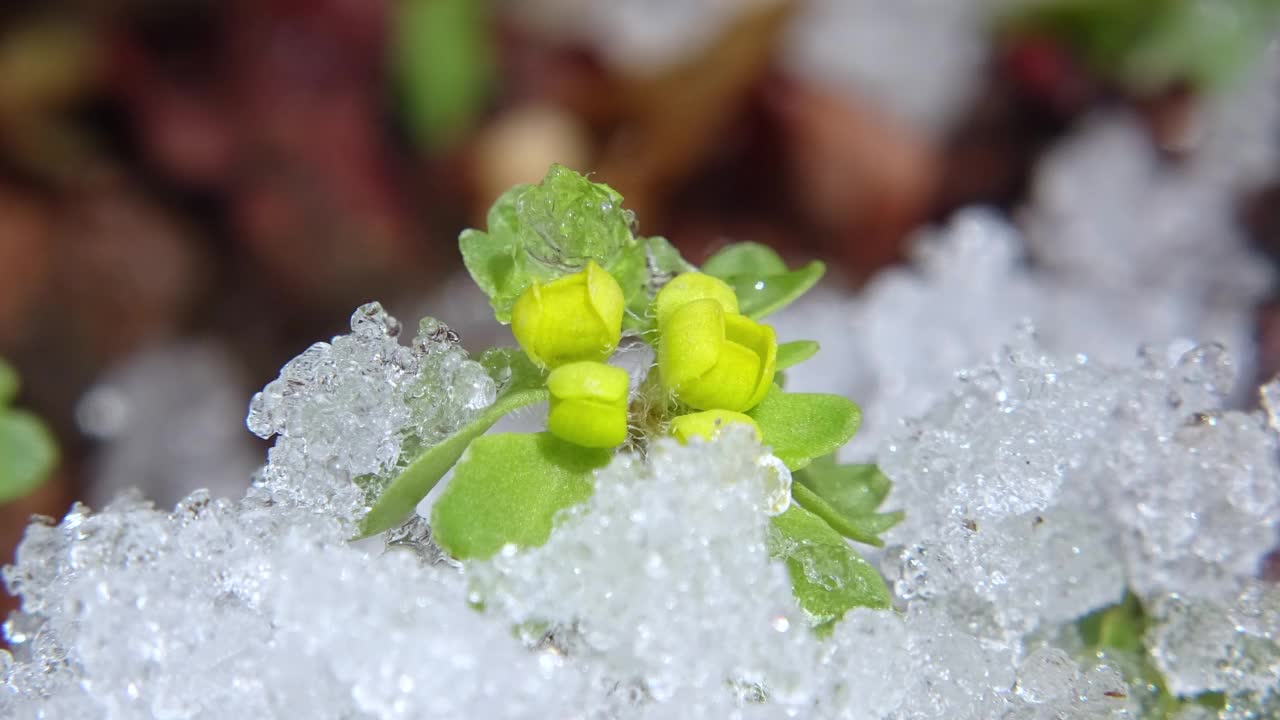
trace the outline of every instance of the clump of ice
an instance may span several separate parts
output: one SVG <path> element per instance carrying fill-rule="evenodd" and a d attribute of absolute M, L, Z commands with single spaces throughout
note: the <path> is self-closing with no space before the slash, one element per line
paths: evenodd
<path fill-rule="evenodd" d="M 470 567 L 477 586 L 497 590 L 490 599 L 517 623 L 546 622 L 571 628 L 568 654 L 601 671 L 603 680 L 635 687 L 647 701 L 666 705 L 655 717 L 724 717 L 736 700 L 724 687 L 727 680 L 761 686 L 775 704 L 802 707 L 809 697 L 804 668 L 812 664 L 815 643 L 792 597 L 785 566 L 769 561 L 765 545 L 768 520 L 767 471 L 755 462 L 761 451 L 750 432 L 728 433 L 713 447 L 682 447 L 671 441 L 659 441 L 644 459 L 625 455 L 597 476 L 597 491 L 589 502 L 573 510 L 545 546 Z"/>
<path fill-rule="evenodd" d="M 1189 338 L 1220 343 L 1234 350 L 1239 376 L 1252 377 L 1253 311 L 1276 279 L 1272 268 L 1248 247 L 1238 223 L 1235 191 L 1250 174 L 1228 181 L 1220 169 L 1230 144 L 1225 138 L 1206 146 L 1202 162 L 1182 169 L 1160 162 L 1133 118 L 1109 116 L 1094 119 L 1047 157 L 1038 170 L 1031 204 L 1019 213 L 1024 230 L 992 211 L 970 207 L 956 214 L 945 227 L 921 232 L 913 241 L 913 266 L 880 272 L 855 299 L 821 294 L 785 309 L 774 323 L 786 338 L 817 338 L 826 350 L 811 362 L 808 372 L 791 374 L 794 389 L 838 391 L 858 400 L 866 414 L 863 429 L 846 452 L 868 458 L 902 418 L 918 416 L 948 387 L 958 369 L 977 365 L 1025 320 L 1032 320 L 1046 349 L 1113 364 L 1126 363 L 1138 342 L 1190 344 Z M 1240 137 L 1235 150 L 1261 152 L 1255 136 Z M 1248 93 L 1234 102 L 1248 106 L 1256 98 Z M 1280 127 L 1275 116 L 1252 119 Z"/>
<path fill-rule="evenodd" d="M 1073 356 L 1055 357 L 1027 341 L 969 373 L 890 447 L 883 465 L 899 483 L 893 501 L 910 512 L 883 561 L 902 603 L 900 611 L 850 612 L 826 641 L 813 637 L 791 595 L 786 568 L 769 559 L 764 541 L 777 479 L 749 432 L 684 447 L 660 441 L 644 456 L 622 455 L 599 474 L 591 501 L 566 513 L 544 548 L 510 550 L 456 572 L 419 518 L 376 545 L 346 542 L 359 500 L 355 474 L 393 470 L 407 438 L 430 443 L 448 420 L 482 405 L 484 386 L 446 328 L 430 321 L 412 348 L 394 342 L 394 320 L 368 306 L 357 313 L 352 334 L 309 351 L 255 400 L 251 423 L 278 436 L 269 468 L 240 502 L 195 494 L 167 513 L 129 496 L 96 513 L 78 505 L 60 524 L 34 523 L 4 579 L 24 604 L 4 627 L 14 655 L 0 653 L 0 717 L 317 718 L 495 717 L 644 718 L 1120 718 L 1132 715 L 1137 702 L 1115 668 L 1032 638 L 1114 601 L 1130 586 L 1152 599 L 1159 620 L 1153 641 L 1159 661 L 1180 690 L 1226 686 L 1236 707 L 1265 707 L 1261 689 L 1274 677 L 1275 599 L 1244 579 L 1274 536 L 1277 515 L 1275 437 L 1264 416 L 1220 410 L 1232 375 L 1225 353 L 1206 345 L 1177 356 L 1151 351 L 1139 365 L 1117 369 Z M 1203 634 L 1186 631 L 1187 620 L 1205 615 L 1214 621 Z"/>
<path fill-rule="evenodd" d="M 978 610 L 986 605 L 995 624 L 1025 634 L 1038 622 L 1065 621 L 1120 598 L 1127 586 L 1145 595 L 1170 591 L 1221 599 L 1257 570 L 1261 558 L 1276 545 L 1280 514 L 1280 468 L 1276 438 L 1264 415 L 1223 410 L 1233 376 L 1229 357 L 1216 345 L 1195 347 L 1173 362 L 1151 350 L 1136 368 L 1116 371 L 1081 358 L 1057 359 L 1026 343 L 1006 350 L 988 366 L 960 375 L 957 388 L 885 447 L 880 465 L 895 482 L 896 499 L 914 511 L 892 535 L 910 543 L 900 552 L 898 593 L 907 599 L 959 593 Z"/>
<path fill-rule="evenodd" d="M 255 488 L 276 502 L 353 521 L 367 510 L 367 502 L 387 483 L 402 460 L 402 446 L 420 447 L 433 445 L 494 401 L 496 385 L 479 364 L 470 360 L 449 328 L 430 318 L 423 320 L 411 347 L 399 344 L 400 323 L 375 302 L 358 308 L 351 318 L 351 334 L 335 337 L 331 343 L 316 343 L 284 366 L 279 377 L 252 398 L 247 423 L 250 430 L 261 437 L 278 436 Z M 361 488 L 352 483 L 360 477 Z"/>
<path fill-rule="evenodd" d="M 466 592 L 456 575 L 438 573 L 400 552 L 383 556 L 333 539 L 333 523 L 317 527 L 249 499 L 236 503 L 194 496 L 167 514 L 137 499 L 124 499 L 95 514 L 79 506 L 59 526 L 33 525 L 6 580 L 24 598 L 23 613 L 12 617 L 8 635 L 16 650 L 0 695 L 0 716 L 9 717 L 206 718 L 311 718 L 457 716 L 474 711 L 485 717 L 522 718 L 521 706 L 559 707 L 550 691 L 572 685 L 512 643 L 507 629 L 465 609 Z"/>
<path fill-rule="evenodd" d="M 1151 602 L 1155 624 L 1149 635 L 1154 658 L 1174 691 L 1186 695 L 1217 691 L 1235 695 L 1253 694 L 1263 696 L 1280 686 L 1280 588 L 1260 583 L 1249 583 L 1234 597 L 1220 603 L 1172 592 L 1159 596 Z M 1271 697 L 1270 701 L 1280 701 L 1280 697 Z"/>

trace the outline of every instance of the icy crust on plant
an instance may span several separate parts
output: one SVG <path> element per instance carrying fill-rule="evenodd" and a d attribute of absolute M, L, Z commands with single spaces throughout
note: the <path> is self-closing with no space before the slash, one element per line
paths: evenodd
<path fill-rule="evenodd" d="M 424 318 L 410 347 L 399 344 L 400 323 L 375 302 L 359 307 L 351 317 L 351 334 L 335 337 L 331 343 L 316 343 L 283 367 L 279 377 L 252 398 L 246 423 L 251 431 L 263 438 L 277 437 L 253 490 L 278 503 L 353 521 L 359 518 L 403 463 L 413 459 L 409 452 L 436 444 L 494 401 L 497 386 L 480 364 L 469 359 L 452 330 L 432 318 Z"/>
<path fill-rule="evenodd" d="M 785 566 L 770 562 L 765 544 L 769 509 L 766 472 L 755 460 L 763 452 L 747 428 L 732 428 L 711 449 L 698 440 L 689 448 L 664 439 L 650 448 L 647 458 L 623 455 L 597 476 L 597 490 L 588 502 L 571 510 L 546 545 L 523 553 L 501 553 L 492 560 L 469 567 L 468 573 L 490 603 L 520 625 L 549 623 L 558 628 L 553 634 L 568 655 L 599 673 L 596 684 L 620 683 L 655 707 L 653 717 L 727 717 L 737 700 L 724 689 L 727 680 L 736 681 L 744 693 L 761 686 L 775 704 L 803 707 L 813 689 L 804 687 L 805 669 L 812 665 L 815 645 L 803 613 L 795 606 Z"/>
<path fill-rule="evenodd" d="M 1207 122 L 1205 146 L 1188 168 L 1172 169 L 1160 163 L 1134 120 L 1125 116 L 1097 117 L 1052 153 L 1038 169 L 1032 204 L 1021 213 L 1023 231 L 992 211 L 973 207 L 960 212 L 944 227 L 921 232 L 913 243 L 913 266 L 880 272 L 855 299 L 817 294 L 782 311 L 777 322 L 784 338 L 816 338 L 825 349 L 792 379 L 791 389 L 834 391 L 859 399 L 865 422 L 846 454 L 869 458 L 904 417 L 919 416 L 950 386 L 957 368 L 976 366 L 1024 320 L 1034 321 L 1042 344 L 1051 350 L 1115 364 L 1128 362 L 1138 341 L 1165 343 L 1193 338 L 1219 342 L 1237 351 L 1240 377 L 1250 377 L 1253 340 L 1252 312 L 1274 279 L 1268 264 L 1249 249 L 1239 229 L 1233 192 L 1263 176 L 1255 169 L 1226 170 L 1235 153 L 1274 153 L 1274 144 L 1262 144 L 1263 128 L 1280 128 L 1275 110 L 1268 114 L 1250 117 L 1252 129 L 1232 124 L 1240 133 L 1232 146 L 1225 126 Z M 1267 104 L 1254 92 L 1216 106 L 1214 119 L 1233 115 L 1228 110 Z"/>
<path fill-rule="evenodd" d="M 955 388 L 882 448 L 881 467 L 895 482 L 895 498 L 911 511 L 902 525 L 889 532 L 884 568 L 910 615 L 920 607 L 945 614 L 989 648 L 1003 643 L 1015 657 L 1023 640 L 1119 601 L 1128 588 L 1150 603 L 1156 623 L 1148 639 L 1155 662 L 1179 694 L 1226 691 L 1241 703 L 1262 702 L 1267 690 L 1280 684 L 1280 593 L 1254 580 L 1263 557 L 1276 546 L 1280 521 L 1280 450 L 1267 413 L 1223 410 L 1235 373 L 1223 348 L 1204 344 L 1181 353 L 1147 348 L 1135 367 L 1109 368 L 1083 357 L 1055 358 L 1026 337 L 981 368 L 959 374 Z"/>
<path fill-rule="evenodd" d="M 1231 697 L 1227 719 L 1271 701 L 1259 691 L 1277 682 L 1275 593 L 1244 580 L 1274 535 L 1277 514 L 1275 436 L 1264 415 L 1218 411 L 1231 376 L 1225 354 L 1208 345 L 1172 358 L 1150 351 L 1140 366 L 1115 370 L 1076 357 L 1054 358 L 1025 343 L 963 379 L 886 452 L 885 467 L 899 483 L 898 500 L 913 511 L 884 562 L 903 604 L 899 611 L 853 610 L 820 641 L 791 597 L 786 567 L 769 559 L 765 539 L 773 479 L 751 434 L 729 432 L 713 443 L 655 443 L 644 458 L 623 454 L 598 474 L 593 498 L 565 514 L 547 546 L 507 551 L 458 573 L 431 543 L 420 519 L 386 538 L 385 548 L 346 541 L 360 497 L 350 491 L 357 473 L 386 471 L 405 453 L 402 437 L 435 438 L 443 414 L 414 404 L 437 398 L 456 413 L 475 403 L 469 366 L 446 329 L 432 323 L 414 347 L 399 348 L 392 319 L 368 306 L 357 313 L 353 332 L 291 364 L 255 404 L 252 423 L 278 434 L 269 472 L 237 503 L 195 494 L 167 513 L 129 496 L 96 513 L 77 505 L 60 524 L 34 523 L 4 579 L 24 604 L 4 627 L 14 654 L 0 653 L 0 717 L 213 718 L 781 718 L 858 719 L 1121 718 L 1140 712 L 1143 693 L 1105 658 L 1076 658 L 1072 643 L 1046 644 L 1063 623 L 1115 601 L 1128 583 L 1153 604 L 1152 657 L 1178 690 L 1226 689 Z M 327 407 L 341 397 L 351 413 Z"/>
<path fill-rule="evenodd" d="M 1154 655 L 1171 688 L 1177 692 L 1190 695 L 1208 691 L 1229 690 L 1237 694 L 1266 696 L 1269 691 L 1274 695 L 1280 679 L 1280 587 L 1253 581 L 1226 602 L 1215 603 L 1174 593 L 1159 596 L 1151 603 L 1155 624 L 1149 634 Z M 1266 698 L 1280 706 L 1280 696 Z"/>
<path fill-rule="evenodd" d="M 521 718 L 531 706 L 566 713 L 556 694 L 573 683 L 540 663 L 511 640 L 509 628 L 466 609 L 466 592 L 457 576 L 422 566 L 412 554 L 394 552 L 383 555 L 343 543 L 336 522 L 294 513 L 249 498 L 240 502 L 212 501 L 197 493 L 166 514 L 135 498 L 126 498 L 95 514 L 78 505 L 60 525 L 33 524 L 6 579 L 11 589 L 23 596 L 23 611 L 10 618 L 5 630 L 14 648 L 13 660 L 0 651 L 0 716 L 18 718 L 367 718 L 464 717 Z"/>

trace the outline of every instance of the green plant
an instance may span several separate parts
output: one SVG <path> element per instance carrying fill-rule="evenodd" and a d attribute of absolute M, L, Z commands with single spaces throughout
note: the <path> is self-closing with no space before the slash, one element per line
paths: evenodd
<path fill-rule="evenodd" d="M 819 349 L 811 340 L 778 344 L 773 329 L 758 320 L 804 294 L 824 274 L 819 261 L 791 271 L 774 251 L 757 244 L 731 245 L 696 269 L 662 238 L 636 238 L 631 217 L 615 190 L 555 165 L 539 185 L 517 186 L 503 195 L 488 213 L 488 231 L 468 230 L 459 238 L 464 261 L 473 278 L 488 295 L 498 321 L 509 322 L 522 350 L 490 349 L 480 360 L 503 387 L 495 403 L 466 426 L 412 460 L 373 503 L 359 530 L 366 537 L 399 524 L 451 468 L 453 478 L 432 509 L 431 524 L 438 544 L 458 559 L 488 558 L 506 546 L 537 546 L 548 540 L 557 513 L 590 497 L 595 473 L 619 451 L 642 453 L 659 437 L 673 437 L 680 442 L 710 441 L 727 425 L 748 425 L 793 476 L 794 505 L 772 518 L 768 547 L 789 566 L 796 597 L 821 631 L 854 607 L 888 608 L 890 598 L 882 578 L 845 540 L 880 545 L 879 535 L 901 519 L 901 513 L 876 513 L 889 490 L 889 481 L 872 466 L 839 466 L 831 455 L 857 431 L 861 413 L 854 403 L 837 395 L 786 393 L 777 373 L 809 358 Z M 547 432 L 483 435 L 505 413 L 549 400 Z M 650 346 L 657 364 L 633 384 L 624 370 L 604 364 L 619 347 Z"/>
<path fill-rule="evenodd" d="M 1143 711 L 1142 717 L 1158 720 L 1168 720 L 1177 716 L 1180 710 L 1188 705 L 1198 705 L 1215 710 L 1223 709 L 1225 698 L 1222 693 L 1206 693 L 1193 697 L 1180 697 L 1170 691 L 1163 675 L 1153 661 L 1146 645 L 1146 635 L 1150 619 L 1140 599 L 1134 593 L 1127 593 L 1121 602 L 1090 614 L 1076 622 L 1076 627 L 1084 643 L 1085 661 L 1102 661 L 1115 665 L 1125 677 L 1130 687 L 1146 689 L 1146 695 L 1138 699 Z"/>
<path fill-rule="evenodd" d="M 1212 88 L 1230 82 L 1264 47 L 1280 13 L 1278 0 L 1051 0 L 1015 9 L 1003 22 L 1005 32 L 1049 37 L 1063 43 L 1092 71 L 1141 92 L 1158 92 L 1185 82 L 1198 89 Z"/>
<path fill-rule="evenodd" d="M 50 474 L 58 460 L 57 446 L 47 427 L 31 413 L 10 407 L 19 389 L 18 376 L 11 366 L 0 359 L 0 503 L 23 497 L 36 489 Z"/>

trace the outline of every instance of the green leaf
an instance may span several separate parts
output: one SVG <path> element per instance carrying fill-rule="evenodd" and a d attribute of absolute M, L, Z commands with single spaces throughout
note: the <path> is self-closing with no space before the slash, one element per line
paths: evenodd
<path fill-rule="evenodd" d="M 556 514 L 589 498 L 593 490 L 593 471 L 607 464 L 612 456 L 611 450 L 585 448 L 562 441 L 547 433 L 532 434 L 495 434 L 476 439 L 459 463 L 449 484 L 432 509 L 431 524 L 435 538 L 442 548 L 458 559 L 488 558 L 508 544 L 524 547 L 539 546 L 548 540 Z"/>
<path fill-rule="evenodd" d="M 810 290 L 821 278 L 825 272 L 825 264 L 819 261 L 812 261 L 801 268 L 790 272 L 762 277 L 738 276 L 729 282 L 739 299 L 740 313 L 754 319 L 760 319 L 786 306 Z"/>
<path fill-rule="evenodd" d="M 808 359 L 817 353 L 821 346 L 815 341 L 801 340 L 779 344 L 777 350 L 777 370 L 784 370 L 794 366 Z"/>
<path fill-rule="evenodd" d="M 486 292 L 499 322 L 509 323 L 514 301 L 535 281 L 546 282 L 581 270 L 593 259 L 619 282 L 629 307 L 645 289 L 647 246 L 631 234 L 632 214 L 621 207 L 622 197 L 607 185 L 594 182 L 562 165 L 553 165 L 539 185 L 519 185 L 504 193 L 491 208 L 487 217 L 488 231 L 465 230 L 458 239 L 465 266 L 479 287 Z"/>
<path fill-rule="evenodd" d="M 857 516 L 874 512 L 888 495 L 892 485 L 891 481 L 873 464 L 859 464 L 839 465 L 833 454 L 816 459 L 809 465 L 795 474 L 794 479 L 808 488 L 841 513 L 850 516 Z"/>
<path fill-rule="evenodd" d="M 390 44 L 392 73 L 413 135 L 422 146 L 435 149 L 457 140 L 459 135 L 472 125 L 488 100 L 493 84 L 495 64 L 490 36 L 487 5 L 471 0 L 399 0 L 395 3 Z"/>
<path fill-rule="evenodd" d="M 763 244 L 752 242 L 743 242 L 729 245 L 716 253 L 706 260 L 701 268 L 702 272 L 719 278 L 728 282 L 733 278 L 741 276 L 764 277 L 786 273 L 787 269 L 785 262 L 774 250 Z"/>
<path fill-rule="evenodd" d="M 738 243 L 727 247 L 715 254 L 704 263 L 702 271 L 723 280 L 733 288 L 739 300 L 740 312 L 753 319 L 760 319 L 792 302 L 813 287 L 825 272 L 825 265 L 816 260 L 794 271 L 788 271 L 784 262 L 772 249 L 757 243 Z"/>
<path fill-rule="evenodd" d="M 792 582 L 794 594 L 819 634 L 827 634 L 849 609 L 861 607 L 884 610 L 890 607 L 890 594 L 883 579 L 874 567 L 861 558 L 823 519 L 800 507 L 793 506 L 785 512 L 772 518 L 768 536 L 770 556 L 786 563 Z"/>
<path fill-rule="evenodd" d="M 755 420 L 761 431 L 764 443 L 793 471 L 803 468 L 814 458 L 829 454 L 845 444 L 855 433 L 860 423 L 861 415 L 859 408 L 851 401 L 838 395 L 802 393 L 786 393 L 775 385 L 762 402 L 747 414 Z"/>
<path fill-rule="evenodd" d="M 793 497 L 800 506 L 822 519 L 834 530 L 843 536 L 852 540 L 878 547 L 884 544 L 879 535 L 903 520 L 904 514 L 900 511 L 889 513 L 870 513 L 858 515 L 847 515 L 842 513 L 804 485 L 799 483 L 793 483 L 792 488 Z"/>
<path fill-rule="evenodd" d="M 58 450 L 53 437 L 44 424 L 33 415 L 24 411 L 12 410 L 0 414 L 0 503 L 20 498 L 35 490 L 51 473 L 58 461 Z"/>
<path fill-rule="evenodd" d="M 1214 4 L 1197 0 L 1053 0 L 1016 9 L 1003 20 L 1005 32 L 1028 37 L 1047 37 L 1064 46 L 1094 73 L 1121 82 L 1139 93 L 1157 93 L 1185 82 L 1201 89 L 1224 85 L 1260 54 L 1280 9 L 1277 0 L 1223 0 Z"/>
<path fill-rule="evenodd" d="M 18 375 L 14 369 L 6 362 L 0 358 L 0 410 L 8 406 L 16 396 L 20 386 Z"/>
<path fill-rule="evenodd" d="M 460 458 L 470 443 L 481 436 L 503 416 L 516 409 L 547 400 L 549 395 L 545 388 L 534 388 L 506 393 L 469 423 L 439 443 L 429 448 L 409 464 L 384 490 L 359 525 L 358 538 L 367 537 L 395 527 L 414 511 L 417 505 Z"/>
<path fill-rule="evenodd" d="M 651 274 L 660 286 L 672 277 L 678 274 L 697 270 L 696 266 L 684 259 L 680 253 L 669 241 L 662 237 L 651 237 L 644 240 L 647 256 L 647 261 Z"/>

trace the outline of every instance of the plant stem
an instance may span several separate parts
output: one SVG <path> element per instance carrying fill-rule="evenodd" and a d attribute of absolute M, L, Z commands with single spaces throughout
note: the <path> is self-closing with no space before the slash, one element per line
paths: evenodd
<path fill-rule="evenodd" d="M 516 392 L 500 397 L 473 420 L 439 443 L 428 449 L 406 467 L 402 473 L 394 479 L 360 523 L 357 539 L 371 536 L 396 526 L 415 509 L 418 504 L 458 460 L 472 441 L 483 434 L 506 414 L 520 408 L 547 400 L 550 393 L 545 387 Z"/>
<path fill-rule="evenodd" d="M 811 490 L 799 482 L 792 482 L 792 496 L 800 506 L 827 522 L 831 527 L 842 535 L 852 540 L 878 547 L 883 547 L 883 541 L 877 535 L 867 532 L 850 522 L 833 507 Z"/>

